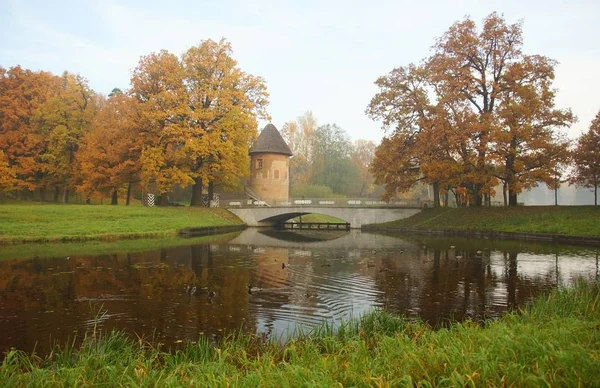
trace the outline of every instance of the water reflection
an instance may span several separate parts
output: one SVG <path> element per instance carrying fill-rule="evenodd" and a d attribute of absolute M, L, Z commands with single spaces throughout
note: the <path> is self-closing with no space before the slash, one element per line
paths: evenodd
<path fill-rule="evenodd" d="M 181 339 L 196 340 L 200 334 L 215 336 L 237 329 L 282 337 L 297 326 L 309 327 L 325 320 L 336 321 L 361 314 L 377 306 L 437 325 L 452 320 L 494 318 L 508 310 L 528 302 L 536 295 L 559 285 L 569 285 L 580 277 L 592 282 L 598 279 L 598 252 L 570 247 L 481 240 L 420 238 L 353 232 L 304 231 L 298 232 L 248 229 L 224 243 L 189 245 L 144 252 L 89 256 L 69 256 L 1 261 L 0 269 L 0 351 L 13 347 L 29 351 L 46 352 L 53 340 L 64 344 L 68 339 L 81 338 L 95 325 L 104 330 L 121 329 L 173 347 Z"/>

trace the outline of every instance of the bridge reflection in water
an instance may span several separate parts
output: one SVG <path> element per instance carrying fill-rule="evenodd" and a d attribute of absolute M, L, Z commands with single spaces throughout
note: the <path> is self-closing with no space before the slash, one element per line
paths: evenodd
<path fill-rule="evenodd" d="M 337 323 L 352 316 L 358 316 L 374 308 L 382 308 L 426 321 L 433 325 L 443 325 L 451 320 L 495 318 L 508 310 L 530 302 L 534 297 L 559 285 L 569 285 L 581 277 L 591 282 L 598 281 L 598 252 L 579 248 L 521 242 L 413 237 L 365 233 L 360 231 L 284 231 L 250 228 L 243 232 L 197 240 L 183 240 L 179 246 L 143 252 L 123 252 L 111 254 L 52 257 L 52 248 L 30 259 L 21 258 L 16 250 L 12 260 L 3 255 L 0 266 L 0 352 L 12 347 L 39 353 L 48 352 L 53 339 L 63 343 L 77 335 L 80 340 L 93 323 L 105 331 L 120 329 L 176 348 L 183 339 L 196 340 L 200 334 L 216 336 L 239 329 L 285 338 L 289 331 L 299 327 L 308 328 L 326 321 Z M 99 309 L 105 312 L 98 320 L 93 313 Z"/>

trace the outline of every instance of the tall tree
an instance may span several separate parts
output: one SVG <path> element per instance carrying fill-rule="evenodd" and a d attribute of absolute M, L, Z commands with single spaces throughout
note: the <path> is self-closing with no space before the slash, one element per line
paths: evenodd
<path fill-rule="evenodd" d="M 317 128 L 317 120 L 311 111 L 307 111 L 295 120 L 297 121 L 286 122 L 281 129 L 281 133 L 293 154 L 290 160 L 290 186 L 293 187 L 311 182 L 312 174 L 312 166 L 314 134 Z"/>
<path fill-rule="evenodd" d="M 353 194 L 359 197 L 363 197 L 373 192 L 374 190 L 374 179 L 370 171 L 370 167 L 374 157 L 376 146 L 374 142 L 362 139 L 357 139 L 353 145 L 351 153 L 351 160 L 357 172 L 356 188 Z"/>
<path fill-rule="evenodd" d="M 4 153 L 8 166 L 16 175 L 13 189 L 18 190 L 34 190 L 39 188 L 43 198 L 45 190 L 45 173 L 39 156 L 44 153 L 46 148 L 46 140 L 33 119 L 36 113 L 45 102 L 55 93 L 59 86 L 59 78 L 47 72 L 34 72 L 17 66 L 9 69 L 0 68 L 0 148 Z"/>
<path fill-rule="evenodd" d="M 490 133 L 493 125 L 494 117 L 507 69 L 521 58 L 522 36 L 522 23 L 507 25 L 504 19 L 495 12 L 484 19 L 482 31 L 478 32 L 474 21 L 468 18 L 455 24 L 436 42 L 434 55 L 428 60 L 432 82 L 436 85 L 436 90 L 443 100 L 466 100 L 478 116 L 477 122 L 469 130 L 469 142 L 475 153 L 475 157 L 472 174 L 472 194 L 476 206 L 482 204 L 482 196 L 493 178 L 491 173 L 489 153 L 493 146 L 493 140 Z"/>
<path fill-rule="evenodd" d="M 132 185 L 139 181 L 141 151 L 143 147 L 143 141 L 138 135 L 135 125 L 137 104 L 136 100 L 122 93 L 112 93 L 105 105 L 92 120 L 90 132 L 82 140 L 82 145 L 78 153 L 77 158 L 80 165 L 81 183 L 77 189 L 89 195 L 96 193 L 111 196 L 111 204 L 116 205 L 118 200 L 118 191 L 122 188 L 127 187 L 126 204 L 129 204 Z"/>
<path fill-rule="evenodd" d="M 600 110 L 593 120 L 587 132 L 581 135 L 578 139 L 576 148 L 572 154 L 574 169 L 569 180 L 571 183 L 581 187 L 592 188 L 594 193 L 594 205 L 598 206 L 598 187 L 600 184 Z"/>
<path fill-rule="evenodd" d="M 189 100 L 183 78 L 184 72 L 179 59 L 164 49 L 157 53 L 152 53 L 141 58 L 131 78 L 131 95 L 138 101 L 139 113 L 137 117 L 136 124 L 139 135 L 145 142 L 141 155 L 142 170 L 141 175 L 143 186 L 147 189 L 153 186 L 161 193 L 161 204 L 166 205 L 168 201 L 167 193 L 177 184 L 183 186 L 193 182 L 188 173 L 185 145 L 190 140 L 187 118 L 189 111 Z"/>
<path fill-rule="evenodd" d="M 508 191 L 508 205 L 517 206 L 517 194 L 523 190 L 532 188 L 539 182 L 546 182 L 550 187 L 557 183 L 555 177 L 558 163 L 566 160 L 568 143 L 558 129 L 570 126 L 576 120 L 570 110 L 554 109 L 555 90 L 551 89 L 551 83 L 554 78 L 555 61 L 539 56 L 524 56 L 520 62 L 512 64 L 507 70 L 503 80 L 503 87 L 499 93 L 500 97 L 497 112 L 499 121 L 497 125 L 492 126 L 490 133 L 495 145 L 490 158 L 496 158 L 499 166 L 496 175 L 504 184 Z"/>
<path fill-rule="evenodd" d="M 250 141 L 256 136 L 257 126 L 257 117 L 267 118 L 266 110 L 268 94 L 263 79 L 243 72 L 233 58 L 233 53 L 230 43 L 223 39 L 218 42 L 206 40 L 188 50 L 183 56 L 184 81 L 187 89 L 189 109 L 187 114 L 188 132 L 185 149 L 189 163 L 189 175 L 194 181 L 192 192 L 191 205 L 201 205 L 200 196 L 203 189 L 203 182 L 211 183 L 216 180 L 226 185 L 237 185 L 241 176 L 248 175 L 249 158 L 247 150 Z"/>
<path fill-rule="evenodd" d="M 503 181 L 510 194 L 510 203 L 516 205 L 516 193 L 541 181 L 549 182 L 549 174 L 565 149 L 561 129 L 571 124 L 575 118 L 569 110 L 554 109 L 554 91 L 551 87 L 555 62 L 540 56 L 527 56 L 522 54 L 522 23 L 509 25 L 499 14 L 491 13 L 484 21 L 482 30 L 478 33 L 475 22 L 468 18 L 455 24 L 436 42 L 433 55 L 421 66 L 410 65 L 406 68 L 399 68 L 375 81 L 381 90 L 372 100 L 366 111 L 372 118 L 382 120 L 385 128 L 394 127 L 394 134 L 402 132 L 401 141 L 411 147 L 411 155 L 419 156 L 419 171 L 434 186 L 434 193 L 443 187 L 469 190 L 473 205 L 481 205 L 484 197 L 489 200 L 499 179 Z"/>
<path fill-rule="evenodd" d="M 17 183 L 17 175 L 14 167 L 11 167 L 7 158 L 2 150 L 0 150 L 0 193 L 12 191 L 15 187 Z"/>
<path fill-rule="evenodd" d="M 352 150 L 352 144 L 346 132 L 336 125 L 327 124 L 319 127 L 314 133 L 313 148 L 313 172 L 311 182 L 312 184 L 329 186 L 335 194 L 347 194 L 351 187 L 352 183 L 356 181 L 357 176 L 357 172 L 353 165 L 350 155 Z"/>
<path fill-rule="evenodd" d="M 375 83 L 381 89 L 370 102 L 366 112 L 373 119 L 382 120 L 385 130 L 391 132 L 390 138 L 385 142 L 381 151 L 375 154 L 375 159 L 387 160 L 388 156 L 383 153 L 403 150 L 408 154 L 396 157 L 407 162 L 391 168 L 399 167 L 412 172 L 418 172 L 416 177 L 409 173 L 410 179 L 403 178 L 399 180 L 389 175 L 389 167 L 379 161 L 373 165 L 373 171 L 377 177 L 377 183 L 384 184 L 386 179 L 390 179 L 390 184 L 386 185 L 387 197 L 391 196 L 393 189 L 408 191 L 412 186 L 406 186 L 410 181 L 413 186 L 420 181 L 434 185 L 434 205 L 439 205 L 440 182 L 444 178 L 442 174 L 445 170 L 443 162 L 452 159 L 448 156 L 450 151 L 440 146 L 451 144 L 445 140 L 445 133 L 446 123 L 440 120 L 438 109 L 428 96 L 431 94 L 428 70 L 424 67 L 412 65 L 396 68 L 387 75 L 379 78 Z M 384 170 L 378 171 L 379 167 Z"/>
<path fill-rule="evenodd" d="M 77 173 L 75 158 L 81 140 L 89 129 L 90 123 L 96 111 L 95 101 L 95 94 L 89 87 L 86 79 L 81 76 L 64 72 L 60 79 L 61 83 L 57 92 L 43 104 L 34 116 L 39 132 L 47 139 L 47 147 L 41 155 L 44 171 L 49 175 L 54 186 L 63 188 L 63 202 L 68 203 L 71 188 L 75 185 L 74 177 Z"/>

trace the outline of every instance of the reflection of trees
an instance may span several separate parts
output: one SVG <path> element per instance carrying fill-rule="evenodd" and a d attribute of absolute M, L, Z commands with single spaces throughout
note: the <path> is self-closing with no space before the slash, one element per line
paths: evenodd
<path fill-rule="evenodd" d="M 467 317 L 478 319 L 498 316 L 508 309 L 512 309 L 530 301 L 536 295 L 557 285 L 558 277 L 554 268 L 543 274 L 524 274 L 519 272 L 517 250 L 510 250 L 502 253 L 504 260 L 492 259 L 490 251 L 465 248 L 447 248 L 448 244 L 445 249 L 424 247 L 404 254 L 402 261 L 383 258 L 383 265 L 389 267 L 392 271 L 379 271 L 376 276 L 377 285 L 385 292 L 384 303 L 388 309 L 414 317 L 418 317 L 434 325 L 450 320 L 461 320 Z"/>
<path fill-rule="evenodd" d="M 157 342 L 172 343 L 178 339 L 196 339 L 200 332 L 217 335 L 241 328 L 248 331 L 282 329 L 297 322 L 313 324 L 320 320 L 340 316 L 353 309 L 366 309 L 374 303 L 385 305 L 388 309 L 422 319 L 434 324 L 451 319 L 492 317 L 529 301 L 533 296 L 581 273 L 571 264 L 562 267 L 553 258 L 539 260 L 537 255 L 525 254 L 514 245 L 494 250 L 491 241 L 486 246 L 453 243 L 447 240 L 440 244 L 407 244 L 404 240 L 398 244 L 405 252 L 387 246 L 377 250 L 334 248 L 281 248 L 240 245 L 199 245 L 169 248 L 150 252 L 10 261 L 0 261 L 0 348 L 17 345 L 25 349 L 32 349 L 36 340 L 39 352 L 49 345 L 48 335 L 63 342 L 77 331 L 80 337 L 98 307 L 103 306 L 110 318 L 102 323 L 103 330 L 118 328 L 142 335 L 154 335 Z M 248 284 L 263 288 L 261 292 L 248 294 Z M 595 265 L 597 275 L 598 257 L 594 262 L 588 261 L 588 271 Z M 189 291 L 192 285 L 197 288 L 193 296 Z"/>
<path fill-rule="evenodd" d="M 179 247 L 150 252 L 81 257 L 8 261 L 0 262 L 0 306 L 6 319 L 0 320 L 0 331 L 6 334 L 7 344 L 14 344 L 15 338 L 25 349 L 31 349 L 37 340 L 39 350 L 49 345 L 48 336 L 52 331 L 52 338 L 60 341 L 72 336 L 77 328 L 82 335 L 87 321 L 93 318 L 90 303 L 94 310 L 102 306 L 112 318 L 102 324 L 104 329 L 121 328 L 142 335 L 155 335 L 161 342 L 183 338 L 196 339 L 200 332 L 218 334 L 248 326 L 253 327 L 255 319 L 249 316 L 247 287 L 250 277 L 249 265 L 235 265 L 247 262 L 247 256 L 241 252 L 229 252 L 225 256 L 205 246 Z M 186 285 L 194 283 L 198 290 L 194 296 L 186 293 Z M 209 298 L 208 289 L 217 293 L 215 297 Z M 0 349 L 5 346 L 0 338 Z"/>

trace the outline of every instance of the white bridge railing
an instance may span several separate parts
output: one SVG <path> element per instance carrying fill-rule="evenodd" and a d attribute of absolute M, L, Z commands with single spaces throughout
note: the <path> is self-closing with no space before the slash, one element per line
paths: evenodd
<path fill-rule="evenodd" d="M 403 207 L 418 208 L 432 206 L 428 201 L 392 201 L 388 202 L 371 198 L 321 198 L 315 199 L 297 198 L 293 198 L 288 200 L 265 200 L 245 199 L 221 200 L 221 206 L 232 208 L 276 207 L 358 207 L 362 208 L 367 207 L 384 207 L 388 208 L 395 207 Z"/>

